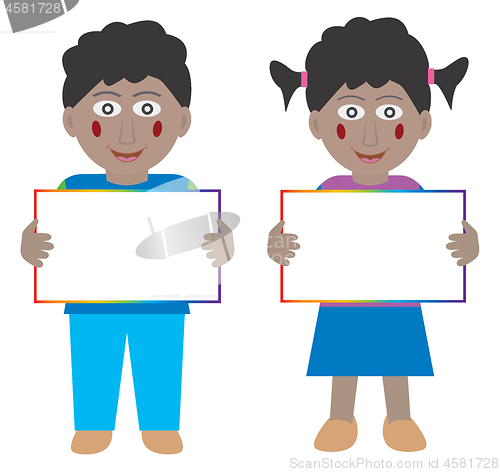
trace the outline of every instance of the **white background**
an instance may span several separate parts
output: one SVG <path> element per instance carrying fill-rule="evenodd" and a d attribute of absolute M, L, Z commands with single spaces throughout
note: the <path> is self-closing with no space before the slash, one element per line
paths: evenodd
<path fill-rule="evenodd" d="M 96 301 L 127 300 L 141 301 L 148 300 L 218 300 L 219 289 L 218 270 L 206 256 L 207 252 L 200 248 L 162 259 L 148 259 L 136 256 L 136 247 L 151 235 L 148 216 L 152 223 L 155 234 L 159 233 L 161 248 L 165 249 L 163 229 L 192 218 L 200 217 L 218 209 L 218 192 L 37 192 L 37 216 L 39 220 L 38 231 L 51 234 L 54 248 L 44 266 L 37 270 L 37 300 L 44 301 L 66 300 L 71 301 L 91 300 Z M 210 231 L 202 231 L 198 239 L 204 241 L 203 236 Z M 205 226 L 209 228 L 208 217 Z"/>
<path fill-rule="evenodd" d="M 391 460 L 495 456 L 499 449 L 499 376 L 498 237 L 499 125 L 497 1 L 344 2 L 320 1 L 186 2 L 84 0 L 64 17 L 23 34 L 0 34 L 1 66 L 0 86 L 1 122 L 2 309 L 0 317 L 0 469 L 8 471 L 210 470 L 227 471 L 289 471 L 291 458 L 310 460 L 356 457 Z M 179 456 L 159 456 L 143 447 L 137 425 L 130 366 L 126 353 L 116 429 L 110 449 L 95 456 L 78 456 L 69 451 L 73 432 L 71 374 L 68 320 L 61 306 L 33 305 L 32 268 L 19 257 L 21 232 L 33 217 L 33 188 L 56 188 L 63 179 L 74 174 L 101 172 L 63 130 L 61 90 L 64 79 L 61 57 L 65 50 L 76 44 L 80 35 L 117 20 L 129 22 L 153 18 L 186 43 L 193 84 L 192 128 L 154 172 L 184 174 L 200 188 L 223 188 L 222 209 L 236 212 L 243 218 L 235 233 L 236 253 L 233 261 L 223 268 L 223 304 L 192 306 L 186 325 L 181 431 L 185 447 Z M 330 379 L 305 377 L 317 312 L 315 304 L 279 304 L 279 268 L 266 254 L 267 233 L 279 220 L 279 189 L 314 189 L 328 177 L 345 173 L 308 130 L 308 113 L 303 90 L 298 90 L 285 114 L 281 94 L 268 73 L 269 62 L 276 58 L 295 70 L 302 70 L 307 52 L 328 26 L 343 25 L 356 15 L 373 19 L 390 15 L 401 19 L 426 50 L 432 67 L 441 68 L 463 55 L 470 58 L 470 69 L 456 93 L 452 112 L 437 87 L 432 88 L 433 129 L 396 173 L 416 179 L 425 189 L 467 189 L 468 220 L 480 234 L 481 254 L 468 269 L 468 303 L 425 305 L 424 316 L 436 377 L 410 379 L 412 415 L 426 436 L 428 449 L 414 454 L 397 453 L 386 446 L 381 435 L 385 412 L 381 378 L 360 379 L 355 413 L 360 433 L 354 448 L 334 455 L 314 450 L 314 438 L 329 414 Z M 9 30 L 7 15 L 0 11 L 0 32 Z"/>

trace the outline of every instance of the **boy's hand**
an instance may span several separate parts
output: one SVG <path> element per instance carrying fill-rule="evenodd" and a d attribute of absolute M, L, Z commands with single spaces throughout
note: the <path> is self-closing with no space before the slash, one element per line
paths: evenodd
<path fill-rule="evenodd" d="M 471 262 L 478 256 L 479 252 L 478 234 L 472 226 L 464 220 L 462 224 L 465 229 L 466 233 L 453 234 L 448 237 L 452 242 L 447 244 L 446 247 L 451 250 L 455 250 L 451 254 L 452 257 L 459 258 L 456 265 L 463 266 Z"/>
<path fill-rule="evenodd" d="M 228 262 L 234 255 L 234 244 L 232 231 L 221 219 L 217 219 L 217 223 L 222 233 L 209 233 L 203 236 L 206 241 L 210 241 L 201 245 L 202 249 L 209 251 L 206 255 L 208 259 L 215 259 L 212 264 L 213 267 L 219 267 Z"/>
<path fill-rule="evenodd" d="M 49 255 L 46 251 L 54 248 L 53 244 L 47 241 L 51 239 L 51 235 L 46 233 L 34 233 L 35 229 L 38 223 L 38 219 L 34 219 L 25 229 L 22 234 L 21 251 L 22 257 L 30 264 L 37 267 L 43 267 L 43 262 L 39 259 L 46 259 Z"/>
<path fill-rule="evenodd" d="M 300 248 L 299 244 L 295 242 L 298 238 L 298 235 L 287 233 L 280 233 L 285 223 L 282 219 L 270 232 L 269 235 L 267 250 L 269 257 L 274 261 L 283 266 L 288 266 L 290 262 L 286 259 L 295 257 L 295 254 L 292 249 L 296 250 Z"/>

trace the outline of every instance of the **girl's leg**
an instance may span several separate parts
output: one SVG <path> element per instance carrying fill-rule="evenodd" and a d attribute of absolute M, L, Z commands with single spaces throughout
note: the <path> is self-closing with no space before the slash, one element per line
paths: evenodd
<path fill-rule="evenodd" d="M 332 398 L 330 418 L 325 423 L 319 432 L 314 443 L 316 449 L 329 452 L 335 452 L 345 450 L 351 447 L 355 442 L 357 438 L 357 424 L 353 414 L 357 383 L 357 377 L 333 377 L 332 386 Z"/>
<path fill-rule="evenodd" d="M 387 417 L 384 422 L 383 431 L 384 440 L 388 446 L 396 450 L 406 452 L 418 451 L 426 448 L 426 442 L 422 433 L 414 421 L 410 417 L 408 377 L 383 377 L 384 386 L 387 410 Z"/>
<path fill-rule="evenodd" d="M 389 424 L 398 420 L 410 420 L 409 390 L 408 383 L 408 377 L 404 376 L 399 377 L 383 377 L 383 381 L 384 387 L 388 421 Z"/>
<path fill-rule="evenodd" d="M 343 377 L 335 376 L 332 381 L 332 392 L 331 407 L 330 420 L 343 420 L 352 423 L 358 377 L 351 376 L 347 377 Z"/>

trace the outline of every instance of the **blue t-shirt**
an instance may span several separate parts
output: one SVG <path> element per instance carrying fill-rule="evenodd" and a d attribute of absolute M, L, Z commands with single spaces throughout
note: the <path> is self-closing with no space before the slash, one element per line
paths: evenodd
<path fill-rule="evenodd" d="M 133 185 L 119 185 L 106 181 L 106 174 L 79 174 L 66 179 L 59 185 L 58 190 L 118 190 L 122 189 L 133 190 L 148 190 L 160 186 L 166 190 L 175 191 L 196 190 L 197 188 L 190 180 L 179 175 L 171 174 L 152 174 L 148 176 L 148 180 L 139 184 Z M 65 314 L 85 313 L 106 314 L 112 313 L 123 314 L 157 313 L 164 314 L 172 313 L 181 314 L 185 314 L 189 313 L 189 304 L 186 302 L 168 301 L 160 301 L 151 303 L 66 303 Z"/>

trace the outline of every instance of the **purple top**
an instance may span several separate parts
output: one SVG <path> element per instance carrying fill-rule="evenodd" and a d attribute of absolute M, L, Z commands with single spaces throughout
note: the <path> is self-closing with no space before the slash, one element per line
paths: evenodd
<path fill-rule="evenodd" d="M 420 185 L 417 182 L 410 178 L 405 176 L 389 176 L 387 181 L 379 185 L 369 186 L 356 183 L 353 181 L 352 176 L 346 175 L 336 176 L 330 178 L 323 182 L 317 190 L 417 190 L 421 189 Z"/>
<path fill-rule="evenodd" d="M 321 184 L 317 190 L 417 190 L 422 189 L 418 183 L 409 177 L 403 176 L 389 176 L 387 181 L 379 185 L 369 186 L 356 183 L 353 181 L 352 176 L 346 175 L 341 176 L 335 176 L 328 179 Z M 383 307 L 412 306 L 419 307 L 421 303 L 321 303 L 319 307 L 366 307 L 370 306 L 379 307 Z"/>

